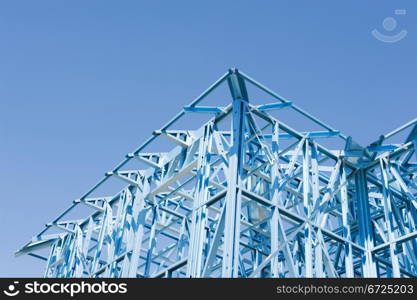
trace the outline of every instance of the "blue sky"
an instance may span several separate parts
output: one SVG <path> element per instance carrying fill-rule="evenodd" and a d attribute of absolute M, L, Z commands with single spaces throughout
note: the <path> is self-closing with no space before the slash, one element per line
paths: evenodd
<path fill-rule="evenodd" d="M 352 135 L 360 144 L 367 144 L 387 132 L 417 116 L 417 1 L 370 1 L 222 1 L 1 1 L 0 6 L 0 186 L 2 192 L 0 215 L 0 276 L 42 276 L 44 263 L 27 256 L 14 258 L 14 252 L 79 196 L 94 184 L 129 152 L 137 146 L 230 67 L 235 66 L 347 135 Z M 370 34 L 375 29 L 390 36 L 407 29 L 408 35 L 398 43 L 383 43 Z M 386 17 L 394 17 L 398 26 L 390 32 L 384 30 L 382 22 Z M 395 9 L 406 9 L 406 15 L 395 15 Z"/>

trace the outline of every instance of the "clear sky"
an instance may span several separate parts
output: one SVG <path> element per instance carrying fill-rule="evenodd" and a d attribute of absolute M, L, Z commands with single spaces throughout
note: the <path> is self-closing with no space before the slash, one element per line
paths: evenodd
<path fill-rule="evenodd" d="M 78 197 L 94 184 L 129 152 L 137 146 L 230 67 L 237 67 L 347 135 L 352 135 L 360 144 L 367 144 L 387 132 L 417 116 L 417 4 L 416 0 L 284 1 L 107 1 L 18 0 L 0 2 L 0 184 L 1 191 L 0 226 L 0 276 L 42 276 L 44 263 L 27 256 L 15 258 L 13 253 Z M 405 29 L 408 33 L 406 37 L 395 43 L 381 42 L 370 33 L 374 28 L 384 35 L 395 36 Z M 395 9 L 406 9 L 406 14 L 395 14 Z"/>

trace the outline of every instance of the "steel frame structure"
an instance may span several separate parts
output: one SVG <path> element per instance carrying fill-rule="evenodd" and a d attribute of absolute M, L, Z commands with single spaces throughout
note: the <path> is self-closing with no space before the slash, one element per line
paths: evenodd
<path fill-rule="evenodd" d="M 45 277 L 410 277 L 417 276 L 417 118 L 382 137 L 367 147 L 361 147 L 352 140 L 238 70 L 232 68 L 170 121 L 133 152 L 94 186 L 20 249 L 15 254 L 28 254 L 46 261 Z M 273 116 L 271 111 L 292 110 L 321 128 L 317 131 L 299 132 Z M 193 113 L 211 114 L 210 120 L 197 130 L 170 130 L 174 122 Z M 228 106 L 200 106 L 201 102 L 216 88 L 227 83 L 232 100 Z M 127 185 L 114 195 L 90 196 L 111 179 L 121 180 Z M 271 104 L 254 105 L 249 102 L 248 85 L 275 99 Z M 159 139 L 164 138 L 176 144 L 170 152 L 145 152 L 144 149 Z M 81 205 L 94 211 L 85 218 L 68 220 L 67 215 Z M 318 142 L 326 139 L 343 141 L 344 148 L 332 150 Z M 126 164 L 133 160 L 148 165 L 146 169 L 125 169 Z M 392 144 L 387 140 L 410 131 L 403 142 Z"/>

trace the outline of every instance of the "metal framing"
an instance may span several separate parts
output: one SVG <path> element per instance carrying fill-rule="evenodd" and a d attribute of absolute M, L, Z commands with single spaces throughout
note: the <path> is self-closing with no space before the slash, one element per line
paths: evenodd
<path fill-rule="evenodd" d="M 127 157 L 100 181 L 19 250 L 16 254 L 28 254 L 46 261 L 45 277 L 415 277 L 417 273 L 417 119 L 383 136 L 367 147 L 361 147 L 352 140 L 236 69 L 231 69 L 189 105 Z M 273 111 L 291 110 L 312 122 L 320 130 L 299 132 L 272 115 Z M 195 113 L 209 114 L 211 118 L 198 130 L 171 130 L 176 121 Z M 226 106 L 200 106 L 201 102 L 221 85 L 227 85 L 233 102 Z M 127 185 L 114 195 L 92 196 L 111 180 L 121 180 Z M 249 100 L 248 85 L 276 100 L 269 104 L 253 105 Z M 174 143 L 170 152 L 144 152 L 156 140 L 164 138 Z M 93 209 L 92 213 L 81 219 L 68 217 L 79 207 Z M 323 146 L 323 140 L 338 140 L 343 146 L 334 150 Z M 126 169 L 127 164 L 136 160 L 148 167 L 140 169 Z M 407 133 L 405 140 L 399 143 L 388 143 L 392 139 Z"/>

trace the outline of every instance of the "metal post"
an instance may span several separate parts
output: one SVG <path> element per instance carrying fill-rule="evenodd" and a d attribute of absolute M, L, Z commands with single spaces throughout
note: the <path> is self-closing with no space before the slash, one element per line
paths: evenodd
<path fill-rule="evenodd" d="M 228 79 L 228 83 L 233 99 L 232 144 L 229 156 L 229 171 L 227 180 L 228 184 L 226 198 L 225 242 L 224 249 L 222 271 L 222 277 L 238 277 L 239 273 L 240 231 L 241 215 L 241 186 L 242 180 L 245 149 L 244 136 L 244 129 L 245 123 L 244 119 L 248 109 L 248 97 L 244 81 L 240 76 L 237 70 L 231 70 L 231 74 Z"/>

